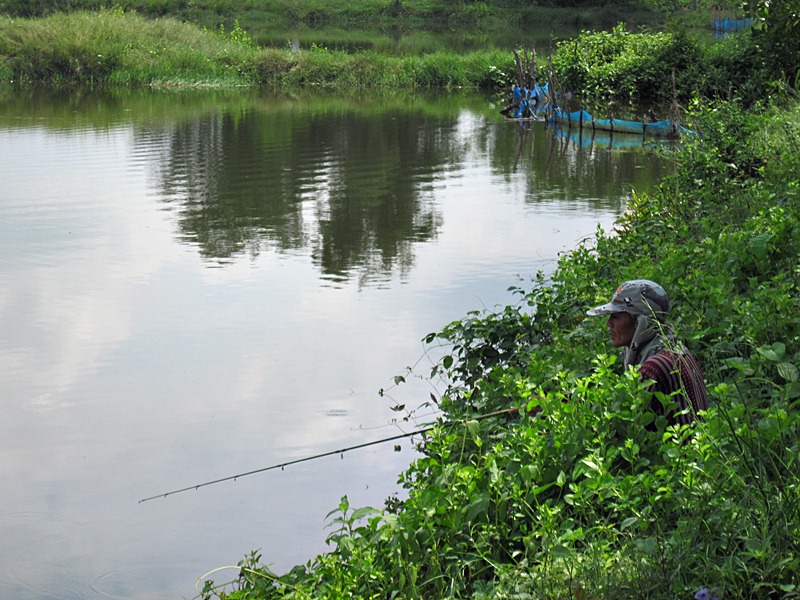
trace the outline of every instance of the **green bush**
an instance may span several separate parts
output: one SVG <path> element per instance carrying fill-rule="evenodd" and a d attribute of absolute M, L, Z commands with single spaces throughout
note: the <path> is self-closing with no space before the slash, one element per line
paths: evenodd
<path fill-rule="evenodd" d="M 791 82 L 795 82 L 800 66 L 797 61 L 800 54 L 800 4 L 795 0 L 785 0 L 781 2 L 766 0 L 747 0 L 743 3 L 745 9 L 755 20 L 752 32 L 755 47 L 759 50 L 760 56 L 773 77 L 783 77 Z"/>
<path fill-rule="evenodd" d="M 673 97 L 673 73 L 679 78 L 676 88 L 685 94 L 695 87 L 691 75 L 694 70 L 690 68 L 703 60 L 700 48 L 687 37 L 668 33 L 630 33 L 621 23 L 610 32 L 585 32 L 573 39 L 559 43 L 552 57 L 552 67 L 564 91 L 570 90 L 591 102 L 615 100 L 624 104 L 655 103 L 667 104 Z"/>
<path fill-rule="evenodd" d="M 563 91 L 570 91 L 582 98 L 585 104 L 612 103 L 637 106 L 641 104 L 667 106 L 674 98 L 684 104 L 696 97 L 737 100 L 747 107 L 772 98 L 784 98 L 796 74 L 793 68 L 773 58 L 761 29 L 747 31 L 713 43 L 702 43 L 684 33 L 631 33 L 621 23 L 610 32 L 584 32 L 575 38 L 558 43 L 551 59 L 553 70 Z M 785 32 L 797 39 L 796 43 L 800 48 L 800 21 L 795 32 Z M 781 52 L 790 52 L 782 46 Z"/>

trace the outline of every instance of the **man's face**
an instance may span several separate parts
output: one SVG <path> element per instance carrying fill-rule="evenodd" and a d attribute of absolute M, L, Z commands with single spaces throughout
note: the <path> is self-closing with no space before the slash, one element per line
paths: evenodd
<path fill-rule="evenodd" d="M 609 329 L 610 336 L 613 346 L 617 347 L 624 346 L 630 346 L 635 330 L 635 321 L 632 315 L 626 312 L 610 313 L 607 324 Z"/>

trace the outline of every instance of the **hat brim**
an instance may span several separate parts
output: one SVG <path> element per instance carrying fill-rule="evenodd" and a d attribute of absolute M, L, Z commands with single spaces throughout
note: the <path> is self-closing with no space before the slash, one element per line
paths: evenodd
<path fill-rule="evenodd" d="M 587 311 L 587 315 L 593 316 L 597 316 L 607 314 L 627 311 L 627 307 L 623 305 L 617 304 L 611 302 L 606 304 L 596 307 Z"/>

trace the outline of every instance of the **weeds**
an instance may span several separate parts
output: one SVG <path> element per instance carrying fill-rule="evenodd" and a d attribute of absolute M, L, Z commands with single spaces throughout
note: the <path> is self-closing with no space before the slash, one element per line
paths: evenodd
<path fill-rule="evenodd" d="M 344 88 L 383 87 L 424 88 L 481 87 L 497 79 L 496 70 L 509 71 L 513 57 L 498 51 L 477 52 L 464 55 L 451 52 L 439 52 L 421 56 L 401 57 L 366 51 L 353 54 L 317 46 L 305 51 L 266 49 L 256 47 L 247 32 L 236 23 L 230 33 L 221 25 L 217 31 L 204 30 L 169 18 L 146 19 L 135 14 L 114 11 L 60 13 L 39 19 L 0 19 L 0 76 L 0 80 L 19 84 L 160 85 L 312 85 Z"/>
<path fill-rule="evenodd" d="M 41 19 L 14 19 L 0 18 L 0 50 L 11 59 L 3 62 L 3 78 L 19 83 L 78 84 L 102 84 L 149 85 L 159 82 L 194 85 L 200 82 L 232 82 L 246 80 L 245 66 L 250 63 L 255 50 L 236 39 L 200 32 L 195 27 L 166 18 L 151 20 L 117 10 L 96 12 L 61 13 Z"/>

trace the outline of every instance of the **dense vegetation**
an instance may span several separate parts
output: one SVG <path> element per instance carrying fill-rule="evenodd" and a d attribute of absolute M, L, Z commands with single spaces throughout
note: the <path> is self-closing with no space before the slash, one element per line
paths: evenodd
<path fill-rule="evenodd" d="M 372 52 L 350 53 L 319 48 L 296 52 L 286 49 L 257 48 L 242 28 L 235 26 L 229 30 L 205 31 L 170 18 L 149 19 L 119 10 L 111 11 L 60 13 L 39 19 L 0 19 L 0 81 L 21 84 L 67 85 L 71 84 L 144 86 L 149 85 L 333 85 L 352 88 L 367 86 L 416 87 L 494 87 L 503 71 L 494 65 L 513 62 L 510 55 L 499 51 L 464 54 L 445 52 L 401 57 Z"/>
<path fill-rule="evenodd" d="M 269 20 L 285 25 L 317 25 L 344 22 L 361 27 L 412 24 L 425 27 L 447 23 L 451 25 L 480 22 L 483 26 L 493 18 L 523 20 L 541 17 L 542 8 L 570 8 L 574 19 L 576 9 L 589 11 L 589 15 L 596 9 L 611 11 L 623 9 L 630 18 L 632 9 L 658 11 L 710 7 L 711 0 L 494 0 L 485 1 L 465 0 L 360 0 L 356 2 L 343 2 L 336 0 L 122 0 L 110 4 L 102 0 L 0 0 L 0 12 L 19 17 L 38 17 L 63 11 L 98 10 L 112 6 L 128 11 L 133 10 L 150 17 L 170 16 L 203 25 L 237 18 L 254 22 Z"/>
<path fill-rule="evenodd" d="M 0 83 L 61 85 L 198 86 L 276 85 L 280 86 L 325 85 L 351 89 L 378 86 L 398 88 L 438 88 L 473 87 L 506 91 L 517 75 L 510 50 L 453 51 L 449 50 L 411 54 L 391 54 L 370 50 L 352 52 L 313 45 L 309 49 L 260 48 L 236 20 L 232 26 L 208 30 L 168 17 L 152 19 L 118 8 L 114 10 L 59 12 L 40 18 L 0 18 Z M 537 69 L 543 79 L 551 70 L 564 89 L 582 93 L 596 102 L 624 104 L 666 104 L 675 97 L 685 103 L 695 95 L 706 97 L 737 97 L 749 104 L 773 93 L 784 84 L 769 75 L 777 70 L 791 75 L 797 48 L 785 47 L 787 36 L 763 36 L 757 45 L 741 35 L 721 44 L 708 44 L 680 32 L 636 33 L 619 24 L 610 31 L 585 32 L 576 38 L 556 43 L 552 51 L 539 49 Z M 779 61 L 774 49 L 780 41 L 783 57 Z"/>

